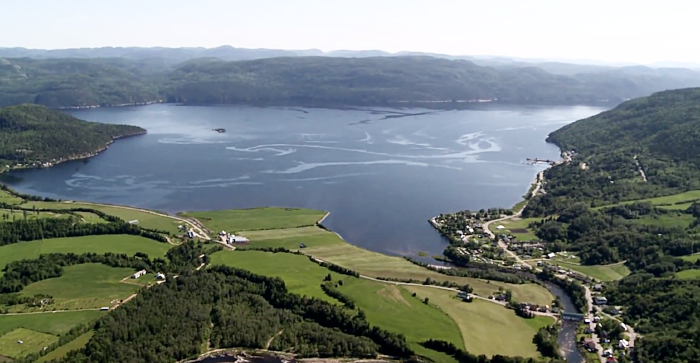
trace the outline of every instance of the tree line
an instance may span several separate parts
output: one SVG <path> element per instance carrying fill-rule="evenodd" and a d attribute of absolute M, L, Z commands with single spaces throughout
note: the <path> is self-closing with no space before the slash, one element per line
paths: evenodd
<path fill-rule="evenodd" d="M 378 352 L 398 357 L 409 357 L 413 354 L 404 337 L 372 326 L 365 319 L 364 314 L 350 314 L 342 307 L 314 298 L 303 297 L 289 293 L 281 279 L 252 274 L 248 271 L 222 266 L 215 266 L 201 271 L 186 271 L 177 278 L 144 291 L 129 303 L 111 313 L 99 321 L 94 336 L 84 349 L 70 353 L 60 362 L 173 362 L 198 355 L 204 342 L 208 340 L 212 348 L 252 347 L 265 348 L 266 342 L 274 336 L 269 349 L 283 351 L 292 351 L 302 357 L 374 357 Z"/>

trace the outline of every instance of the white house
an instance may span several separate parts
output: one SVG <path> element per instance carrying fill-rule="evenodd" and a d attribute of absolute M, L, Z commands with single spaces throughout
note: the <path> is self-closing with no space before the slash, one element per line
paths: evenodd
<path fill-rule="evenodd" d="M 552 252 L 551 252 L 545 256 L 547 256 L 547 258 L 551 259 L 557 256 L 556 255 L 556 254 Z"/>
<path fill-rule="evenodd" d="M 137 220 L 132 220 L 127 223 L 131 224 L 137 224 L 140 222 Z"/>
<path fill-rule="evenodd" d="M 472 227 L 468 227 L 467 229 L 470 234 L 473 234 L 474 233 L 474 229 Z"/>
<path fill-rule="evenodd" d="M 620 326 L 624 331 L 627 331 L 628 330 L 627 326 L 623 323 L 621 323 Z"/>
<path fill-rule="evenodd" d="M 135 279 L 136 279 L 146 274 L 146 270 L 140 270 L 132 275 L 132 278 Z"/>
<path fill-rule="evenodd" d="M 498 225 L 496 228 L 500 230 L 500 229 L 504 229 L 505 227 L 502 225 Z"/>
<path fill-rule="evenodd" d="M 456 233 L 457 235 L 461 236 L 463 235 L 463 231 L 459 230 L 457 230 Z"/>
<path fill-rule="evenodd" d="M 157 273 L 156 274 L 156 279 L 159 280 L 165 280 L 165 275 L 163 273 L 159 272 Z"/>
<path fill-rule="evenodd" d="M 100 311 L 108 311 L 109 309 L 109 307 L 102 307 L 101 306 Z"/>
<path fill-rule="evenodd" d="M 629 346 L 629 342 L 627 340 L 623 339 L 622 338 L 619 342 L 619 348 L 622 349 L 627 349 Z"/>
<path fill-rule="evenodd" d="M 193 229 L 189 229 L 191 230 L 188 230 L 187 234 L 188 238 L 194 238 L 194 233 Z"/>

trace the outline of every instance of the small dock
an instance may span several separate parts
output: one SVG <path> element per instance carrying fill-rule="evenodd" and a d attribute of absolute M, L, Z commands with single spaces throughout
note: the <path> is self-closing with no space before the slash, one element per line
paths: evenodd
<path fill-rule="evenodd" d="M 529 165 L 545 164 L 545 163 L 553 166 L 559 163 L 558 161 L 551 160 L 547 159 L 543 159 L 535 158 L 534 159 L 530 158 L 526 158 L 526 164 Z"/>

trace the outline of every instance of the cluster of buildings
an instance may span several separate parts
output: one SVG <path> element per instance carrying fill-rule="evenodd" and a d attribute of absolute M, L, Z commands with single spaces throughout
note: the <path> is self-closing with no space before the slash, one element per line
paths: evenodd
<path fill-rule="evenodd" d="M 242 243 L 248 243 L 249 239 L 243 236 L 237 236 L 234 234 L 227 233 L 226 231 L 220 231 L 219 236 L 223 242 L 227 244 Z"/>
<path fill-rule="evenodd" d="M 145 270 L 141 270 L 136 272 L 130 277 L 133 279 L 137 279 L 147 274 L 147 271 Z M 157 272 L 155 275 L 156 279 L 159 280 L 165 280 L 165 274 L 161 273 L 162 272 Z"/>

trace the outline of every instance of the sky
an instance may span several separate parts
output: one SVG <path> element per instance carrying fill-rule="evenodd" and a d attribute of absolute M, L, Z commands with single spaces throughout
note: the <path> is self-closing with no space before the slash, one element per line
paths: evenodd
<path fill-rule="evenodd" d="M 223 45 L 245 48 L 348 50 L 420 51 L 456 55 L 497 55 L 528 58 L 587 59 L 617 62 L 650 63 L 660 61 L 700 62 L 700 46 L 697 41 L 700 25 L 697 16 L 700 5 L 690 0 L 586 0 L 370 0 L 61 0 L 2 0 L 2 20 L 0 24 L 0 47 L 17 47 L 51 49 L 112 46 L 216 47 Z"/>

